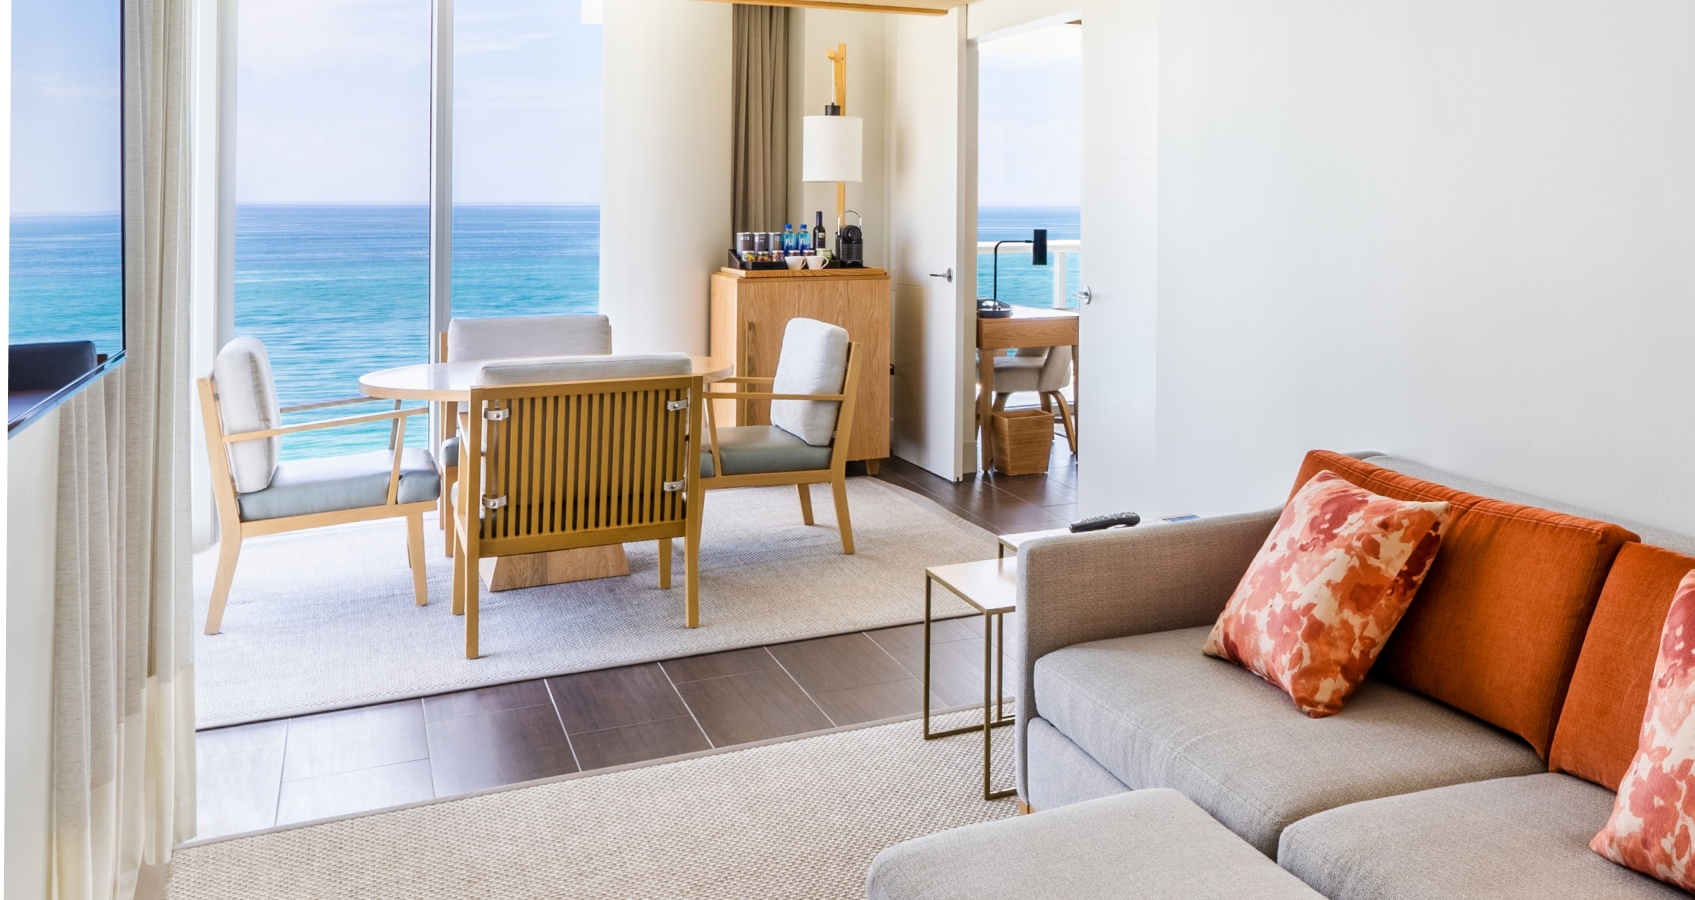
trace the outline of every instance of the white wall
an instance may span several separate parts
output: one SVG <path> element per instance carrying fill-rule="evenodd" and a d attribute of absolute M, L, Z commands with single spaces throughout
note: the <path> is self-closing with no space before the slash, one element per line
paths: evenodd
<path fill-rule="evenodd" d="M 834 237 L 835 185 L 802 183 L 802 116 L 823 114 L 824 106 L 834 100 L 833 64 L 824 54 L 841 42 L 848 46 L 848 115 L 864 118 L 863 182 L 847 184 L 847 208 L 861 213 L 866 237 L 865 263 L 873 267 L 886 267 L 889 234 L 885 145 L 887 112 L 885 35 L 887 15 L 878 13 L 791 8 L 791 68 L 790 189 L 791 220 L 812 227 L 817 211 L 823 211 L 826 230 Z"/>
<path fill-rule="evenodd" d="M 54 409 L 6 440 L 6 547 L 4 739 L 4 895 L 8 898 L 47 898 L 49 894 L 52 765 L 52 660 L 59 410 Z"/>
<path fill-rule="evenodd" d="M 1366 4 L 1329 0 L 1166 0 L 1160 10 L 1157 495 L 1160 510 L 1211 513 L 1276 504 L 1286 492 L 1302 453 L 1309 448 L 1378 449 L 1653 524 L 1695 533 L 1695 367 L 1689 363 L 1695 301 L 1695 7 L 1682 0 L 1387 0 Z M 1100 386 L 1083 433 L 1090 442 L 1111 416 Z M 1105 458 L 1085 452 L 1084 484 Z M 1096 219 L 1085 218 L 1092 248 L 1103 243 Z M 1085 263 L 1095 280 L 1098 251 Z"/>
<path fill-rule="evenodd" d="M 709 274 L 722 265 L 731 242 L 731 5 L 687 0 L 622 0 L 606 4 L 603 31 L 603 138 L 600 287 L 602 310 L 611 318 L 616 352 L 680 351 L 699 354 L 707 352 Z"/>

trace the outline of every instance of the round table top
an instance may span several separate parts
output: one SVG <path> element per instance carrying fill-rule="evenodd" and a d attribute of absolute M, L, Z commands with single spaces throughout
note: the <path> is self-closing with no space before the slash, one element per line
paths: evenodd
<path fill-rule="evenodd" d="M 375 398 L 448 402 L 467 400 L 479 369 L 490 359 L 402 366 L 369 373 L 360 378 L 358 385 L 361 393 Z M 735 367 L 732 360 L 691 355 L 692 373 L 703 376 L 708 383 L 730 377 Z"/>

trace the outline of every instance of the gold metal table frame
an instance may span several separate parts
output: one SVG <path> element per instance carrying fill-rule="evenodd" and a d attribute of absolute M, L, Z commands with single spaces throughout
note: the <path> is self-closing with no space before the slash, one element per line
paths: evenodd
<path fill-rule="evenodd" d="M 983 799 L 992 800 L 1013 796 L 1016 789 L 993 790 L 991 781 L 992 729 L 1013 725 L 1014 719 L 1006 716 L 1003 692 L 1004 676 L 1004 614 L 1016 611 L 1017 556 L 1009 558 L 926 568 L 923 650 L 923 739 L 930 740 L 979 731 L 983 734 Z M 939 731 L 932 731 L 930 702 L 933 585 L 938 583 L 980 612 L 984 620 L 984 695 L 982 724 L 965 726 Z"/>

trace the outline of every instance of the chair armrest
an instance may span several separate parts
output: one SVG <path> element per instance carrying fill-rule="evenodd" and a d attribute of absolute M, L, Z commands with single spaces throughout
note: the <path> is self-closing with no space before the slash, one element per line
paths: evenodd
<path fill-rule="evenodd" d="M 221 437 L 222 443 L 229 444 L 300 432 L 352 425 L 385 420 L 402 419 L 428 412 L 427 408 L 416 408 L 332 419 L 324 421 L 223 435 Z"/>
<path fill-rule="evenodd" d="M 1034 664 L 1046 654 L 1078 643 L 1213 624 L 1278 519 L 1282 509 L 1270 510 L 1182 522 L 1036 539 L 1019 548 L 1018 618 L 1013 655 L 1020 669 L 1017 702 L 1018 787 L 1027 801 L 1026 732 L 1029 720 L 1037 714 L 1033 686 Z"/>
<path fill-rule="evenodd" d="M 715 392 L 708 392 L 708 399 L 715 400 L 798 400 L 844 402 L 849 398 L 844 394 L 802 394 L 758 392 Z"/>
<path fill-rule="evenodd" d="M 363 403 L 382 402 L 385 398 L 366 396 L 315 402 L 280 407 L 279 412 L 286 413 L 304 411 L 316 409 Z"/>
<path fill-rule="evenodd" d="M 728 377 L 715 380 L 712 384 L 765 384 L 774 383 L 775 377 L 744 377 Z"/>

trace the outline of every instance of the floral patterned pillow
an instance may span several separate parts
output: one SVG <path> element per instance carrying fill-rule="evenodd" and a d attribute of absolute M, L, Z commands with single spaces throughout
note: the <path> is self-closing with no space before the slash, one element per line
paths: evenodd
<path fill-rule="evenodd" d="M 1202 652 L 1237 663 L 1284 689 L 1306 715 L 1316 718 L 1337 714 L 1367 673 L 1412 600 L 1438 550 L 1448 511 L 1447 502 L 1410 502 L 1383 497 L 1354 486 L 1331 472 L 1320 472 L 1291 499 L 1206 640 Z"/>
<path fill-rule="evenodd" d="M 1590 843 L 1591 849 L 1612 861 L 1690 891 L 1695 891 L 1695 737 L 1695 574 L 1694 570 L 1681 580 L 1666 618 L 1636 754 L 1621 784 L 1610 819 Z"/>

